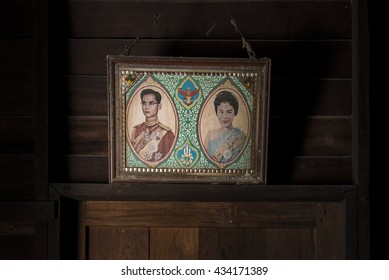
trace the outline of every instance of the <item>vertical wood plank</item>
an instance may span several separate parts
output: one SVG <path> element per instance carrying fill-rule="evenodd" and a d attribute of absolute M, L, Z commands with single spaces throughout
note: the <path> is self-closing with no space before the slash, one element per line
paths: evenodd
<path fill-rule="evenodd" d="M 85 201 L 82 201 L 77 203 L 77 227 L 78 231 L 77 242 L 77 255 L 78 259 L 85 259 L 89 256 L 87 256 L 87 252 L 88 248 L 86 246 L 86 242 L 87 234 L 85 220 Z"/>
<path fill-rule="evenodd" d="M 264 257 L 263 253 L 263 249 L 265 246 L 264 229 L 240 229 L 236 228 L 232 229 L 224 228 L 202 228 L 200 231 L 199 259 L 204 259 L 260 259 Z"/>
<path fill-rule="evenodd" d="M 36 46 L 35 55 L 37 59 L 36 68 L 36 92 L 31 94 L 36 94 L 36 122 L 35 131 L 36 143 L 35 147 L 36 163 L 35 200 L 47 200 L 49 191 L 48 186 L 48 111 L 48 58 L 48 0 L 39 0 L 35 2 L 37 14 L 36 17 Z"/>
<path fill-rule="evenodd" d="M 149 258 L 149 228 L 145 227 L 89 227 L 89 259 L 114 260 L 124 259 L 139 260 L 144 260 Z"/>
<path fill-rule="evenodd" d="M 369 218 L 369 185 L 370 181 L 369 176 L 369 90 L 369 55 L 368 57 L 369 44 L 367 38 L 369 37 L 367 7 L 367 0 L 353 0 L 352 35 L 353 40 L 352 55 L 353 60 L 352 71 L 353 80 L 352 87 L 353 96 L 352 100 L 353 120 L 353 183 L 358 185 L 358 257 L 361 259 L 368 259 L 370 254 L 370 236 L 369 229 L 370 225 Z"/>
<path fill-rule="evenodd" d="M 324 202 L 318 204 L 317 211 L 317 259 L 345 259 L 345 249 L 346 245 L 345 240 L 345 228 L 346 224 L 345 215 L 345 206 L 343 202 Z"/>
<path fill-rule="evenodd" d="M 34 116 L 36 112 L 36 96 L 32 93 L 36 92 L 36 74 L 6 73 L 8 74 L 0 74 L 0 86 L 1 90 L 0 95 L 2 101 L 0 104 L 0 116 Z"/>
<path fill-rule="evenodd" d="M 346 192 L 346 198 L 344 199 L 345 209 L 345 231 L 345 259 L 353 260 L 358 259 L 358 217 L 357 213 L 358 209 L 357 189 L 354 191 L 350 191 Z"/>
<path fill-rule="evenodd" d="M 35 169 L 35 159 L 33 155 L 0 155 L 0 195 L 3 201 L 7 198 L 13 200 L 27 200 L 33 199 L 34 195 Z M 21 173 L 24 176 L 20 176 Z"/>
<path fill-rule="evenodd" d="M 315 236 L 316 230 L 311 228 L 305 228 L 301 229 L 293 228 L 286 229 L 266 229 L 266 235 L 265 252 L 264 256 L 268 259 L 298 260 L 305 260 L 316 259 L 316 238 Z"/>
<path fill-rule="evenodd" d="M 36 147 L 36 140 L 35 133 L 36 119 L 33 117 L 0 117 L 0 154 L 5 154 L 9 155 L 18 154 L 34 154 Z"/>
<path fill-rule="evenodd" d="M 46 220 L 38 220 L 40 221 L 36 221 L 36 233 L 34 237 L 34 259 L 39 260 L 44 260 L 48 258 L 48 221 Z"/>
<path fill-rule="evenodd" d="M 150 259 L 157 259 L 161 260 L 165 259 L 187 260 L 194 259 L 198 259 L 198 246 L 199 228 L 150 228 Z"/>
<path fill-rule="evenodd" d="M 61 198 L 59 193 L 50 185 L 49 188 L 49 194 L 48 198 L 55 203 L 54 216 L 54 220 L 49 220 L 47 225 L 48 231 L 48 238 L 47 242 L 48 246 L 48 260 L 60 260 L 60 226 L 61 222 L 60 215 L 60 200 Z"/>

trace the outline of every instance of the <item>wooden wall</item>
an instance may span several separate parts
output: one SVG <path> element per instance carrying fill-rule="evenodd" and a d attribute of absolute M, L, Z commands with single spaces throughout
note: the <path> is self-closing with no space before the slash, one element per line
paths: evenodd
<path fill-rule="evenodd" d="M 47 151 L 48 153 L 47 138 L 47 6 L 47 1 L 25 1 L 17 0 L 0 2 L 0 112 L 0 249 L 0 259 L 47 259 L 51 254 L 48 248 L 50 229 L 53 225 L 55 217 L 53 201 L 49 201 L 48 190 Z"/>
<path fill-rule="evenodd" d="M 3 100 L 0 104 L 0 212 L 7 213 L 0 216 L 0 236 L 1 258 L 240 258 L 366 258 L 368 254 L 368 208 L 366 106 L 367 94 L 364 67 L 364 48 L 365 0 L 307 1 L 224 1 L 158 1 L 61 0 L 47 9 L 47 0 L 1 1 L 0 13 L 0 83 Z M 268 186 L 187 186 L 171 185 L 161 186 L 145 185 L 113 186 L 108 183 L 108 143 L 106 55 L 123 53 L 130 46 L 130 55 L 213 57 L 247 57 L 240 38 L 230 21 L 232 16 L 258 57 L 272 58 L 268 164 Z M 160 224 L 158 215 L 148 215 L 146 209 L 150 207 L 174 214 L 176 203 L 190 215 L 189 209 L 196 209 L 208 216 L 216 206 L 223 210 L 212 216 L 221 223 L 214 227 L 202 219 L 185 221 L 190 216 Z M 136 206 L 135 214 L 146 219 L 146 223 L 128 220 L 123 225 L 117 219 Z M 55 205 L 60 204 L 61 227 L 57 229 Z M 150 255 L 136 249 L 146 241 Z M 174 250 L 154 245 L 164 243 L 178 247 Z M 246 209 L 243 216 L 236 216 L 236 209 Z M 225 224 L 230 217 L 241 223 Z M 147 243 L 143 233 L 150 237 L 154 243 Z M 50 48 L 50 63 L 48 63 L 48 39 Z M 276 244 L 287 244 L 285 251 Z M 212 247 L 216 239 L 220 246 Z M 116 210 L 119 216 L 110 217 Z M 290 210 L 297 216 L 289 217 Z M 115 244 L 109 241 L 118 238 Z"/>
<path fill-rule="evenodd" d="M 268 184 L 352 184 L 352 54 L 351 49 L 352 27 L 352 9 L 350 1 L 228 1 L 226 6 L 246 38 L 252 45 L 257 57 L 268 57 L 272 59 L 272 70 L 270 106 Z M 239 36 L 230 22 L 230 16 L 221 1 L 153 1 L 145 3 L 136 1 L 68 1 L 57 9 L 58 30 L 54 33 L 60 40 L 56 47 L 55 83 L 50 80 L 55 95 L 60 97 L 50 102 L 50 140 L 53 166 L 49 180 L 56 182 L 108 182 L 106 59 L 106 54 L 120 54 L 139 37 L 140 43 L 132 46 L 131 55 L 235 57 L 247 57 Z M 63 22 L 67 23 L 63 29 L 58 25 Z"/>

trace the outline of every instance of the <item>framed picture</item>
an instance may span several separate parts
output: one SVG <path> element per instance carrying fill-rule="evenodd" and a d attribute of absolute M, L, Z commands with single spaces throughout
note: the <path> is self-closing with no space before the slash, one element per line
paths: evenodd
<path fill-rule="evenodd" d="M 216 58 L 118 56 L 107 56 L 107 73 L 109 97 L 109 152 L 110 182 L 175 182 L 229 184 L 266 184 L 266 179 L 270 65 L 270 59 L 264 58 L 258 60 L 246 59 Z"/>

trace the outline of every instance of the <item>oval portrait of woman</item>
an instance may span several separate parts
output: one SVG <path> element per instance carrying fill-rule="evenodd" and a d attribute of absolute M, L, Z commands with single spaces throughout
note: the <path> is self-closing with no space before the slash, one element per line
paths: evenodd
<path fill-rule="evenodd" d="M 168 158 L 174 148 L 177 137 L 177 114 L 170 96 L 163 87 L 149 81 L 138 87 L 129 99 L 126 112 L 126 130 L 127 140 L 132 151 L 136 156 L 140 160 L 150 167 L 155 167 Z"/>
<path fill-rule="evenodd" d="M 203 105 L 199 118 L 199 139 L 204 152 L 208 159 L 218 167 L 223 168 L 237 160 L 244 150 L 248 141 L 248 137 L 250 126 L 249 110 L 245 101 L 241 94 L 237 91 L 231 88 L 219 88 L 208 96 Z"/>

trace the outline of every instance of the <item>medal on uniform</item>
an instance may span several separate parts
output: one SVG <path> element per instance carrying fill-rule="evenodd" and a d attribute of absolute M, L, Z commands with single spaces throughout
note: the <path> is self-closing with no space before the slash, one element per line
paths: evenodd
<path fill-rule="evenodd" d="M 150 141 L 150 134 L 148 129 L 146 129 L 144 136 L 142 140 L 142 144 L 145 145 Z"/>
<path fill-rule="evenodd" d="M 158 149 L 158 145 L 155 143 L 150 143 L 148 147 L 148 151 L 149 149 L 150 153 L 153 153 L 157 151 Z"/>
<path fill-rule="evenodd" d="M 232 156 L 232 151 L 230 149 L 226 149 L 225 151 L 224 149 L 223 155 L 224 159 L 229 160 Z"/>

